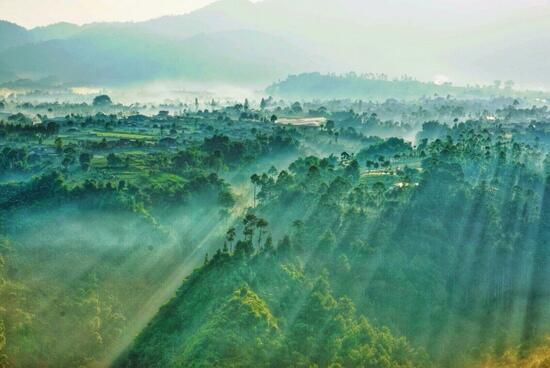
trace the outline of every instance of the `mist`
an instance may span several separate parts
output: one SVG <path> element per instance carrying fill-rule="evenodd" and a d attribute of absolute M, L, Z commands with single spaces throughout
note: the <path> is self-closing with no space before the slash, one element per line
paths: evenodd
<path fill-rule="evenodd" d="M 189 82 L 226 83 L 238 86 L 265 86 L 292 73 L 317 71 L 330 72 L 384 73 L 397 77 L 406 74 L 424 81 L 444 80 L 460 84 L 491 84 L 495 80 L 514 80 L 520 88 L 547 88 L 550 82 L 545 76 L 549 74 L 543 61 L 546 57 L 548 40 L 550 5 L 547 1 L 498 2 L 458 2 L 449 0 L 437 2 L 392 1 L 383 3 L 348 0 L 336 3 L 328 0 L 313 3 L 309 1 L 288 2 L 284 0 L 267 0 L 256 3 L 226 0 L 214 3 L 184 15 L 165 17 L 133 23 L 90 24 L 65 29 L 48 36 L 48 29 L 20 30 L 19 47 L 3 51 L 1 69 L 9 79 L 54 76 L 62 83 L 102 86 L 178 78 Z M 40 55 L 40 64 L 28 58 Z M 62 63 L 57 63 L 57 55 L 65 55 Z M 92 65 L 85 62 L 91 58 L 96 60 Z M 116 56 L 110 52 L 114 46 L 117 50 Z M 35 38 L 41 42 L 27 44 Z"/>
<path fill-rule="evenodd" d="M 0 3 L 0 75 L 0 368 L 57 367 L 123 368 L 214 367 L 545 368 L 550 359 L 550 85 L 549 47 L 550 4 L 549 0 L 503 1 L 244 0 L 128 1 L 79 0 L 70 4 L 33 0 Z"/>

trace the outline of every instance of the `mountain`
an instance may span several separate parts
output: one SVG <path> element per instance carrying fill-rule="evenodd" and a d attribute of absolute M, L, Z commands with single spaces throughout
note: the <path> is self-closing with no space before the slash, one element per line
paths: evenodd
<path fill-rule="evenodd" d="M 240 30 L 246 29 L 251 30 L 260 30 L 266 27 L 262 27 L 257 24 L 258 9 L 256 5 L 247 0 L 223 0 L 211 4 L 205 7 L 188 14 L 173 16 L 167 16 L 133 25 L 142 32 L 146 32 L 155 36 L 178 40 L 182 40 L 196 35 L 202 33 L 211 33 Z"/>
<path fill-rule="evenodd" d="M 145 22 L 111 23 L 97 23 L 80 26 L 63 23 L 28 31 L 10 24 L 9 31 L 0 28 L 0 39 L 10 40 L 0 56 L 19 78 L 43 77 L 55 71 L 57 77 L 71 83 L 89 82 L 119 84 L 134 78 L 134 82 L 183 77 L 198 80 L 263 84 L 297 71 L 345 72 L 349 71 L 383 73 L 395 76 L 406 74 L 425 80 L 433 80 L 436 76 L 462 83 L 491 83 L 495 80 L 515 80 L 519 85 L 549 87 L 550 66 L 544 62 L 548 53 L 546 34 L 550 34 L 550 3 L 538 0 L 519 2 L 504 0 L 500 6 L 468 0 L 459 3 L 453 0 L 414 2 L 410 0 L 392 0 L 383 2 L 348 0 L 266 0 L 253 3 L 247 0 L 221 0 L 206 7 L 184 15 L 162 17 Z M 243 42 L 231 43 L 231 39 L 244 30 L 248 33 Z M 47 61 L 42 67 L 37 61 L 27 61 L 20 58 L 39 59 L 45 56 Z M 104 43 L 118 46 L 106 54 Z M 219 58 L 215 60 L 203 60 L 195 54 Z M 123 55 L 110 55 L 115 51 L 120 54 L 140 48 L 140 53 L 130 52 Z M 96 71 L 101 69 L 97 76 L 90 72 L 83 76 L 82 71 Z M 224 75 L 227 64 L 231 65 L 231 74 Z M 234 70 L 237 62 L 241 64 L 240 70 Z M 49 43 L 55 40 L 67 43 Z"/>
<path fill-rule="evenodd" d="M 72 37 L 79 33 L 83 29 L 80 26 L 66 22 L 62 22 L 51 25 L 43 27 L 38 27 L 33 29 L 29 32 L 35 42 L 39 42 L 57 39 L 64 39 Z"/>
<path fill-rule="evenodd" d="M 0 53 L 4 50 L 30 42 L 32 39 L 27 30 L 24 28 L 12 23 L 0 20 Z M 17 78 L 17 75 L 4 63 L 2 58 L 0 58 L 0 82 L 3 82 Z"/>
<path fill-rule="evenodd" d="M 73 84 L 109 85 L 159 79 L 179 78 L 189 80 L 235 82 L 249 83 L 266 82 L 294 70 L 314 64 L 312 58 L 297 46 L 292 44 L 281 38 L 255 31 L 231 31 L 197 35 L 181 41 L 161 38 L 145 33 L 139 33 L 126 29 L 102 28 L 91 31 L 87 31 L 69 39 L 48 41 L 16 47 L 0 53 L 0 59 L 9 70 L 17 70 L 19 74 L 33 78 L 38 78 L 47 75 L 57 76 L 66 83 Z"/>
<path fill-rule="evenodd" d="M 0 51 L 16 46 L 24 44 L 29 42 L 33 39 L 26 29 L 15 24 L 5 21 L 0 21 Z"/>
<path fill-rule="evenodd" d="M 66 84 L 117 85 L 125 83 L 172 79 L 182 79 L 191 81 L 251 84 L 266 84 L 291 72 L 303 71 L 321 64 L 322 57 L 316 55 L 301 44 L 289 38 L 265 31 L 244 21 L 254 18 L 255 5 L 246 0 L 225 0 L 211 5 L 190 14 L 173 17 L 165 17 L 142 23 L 102 23 L 85 25 L 81 27 L 65 23 L 34 29 L 26 33 L 32 42 L 21 42 L 0 53 L 1 70 L 10 71 L 19 78 L 39 79 L 48 76 L 55 76 Z"/>

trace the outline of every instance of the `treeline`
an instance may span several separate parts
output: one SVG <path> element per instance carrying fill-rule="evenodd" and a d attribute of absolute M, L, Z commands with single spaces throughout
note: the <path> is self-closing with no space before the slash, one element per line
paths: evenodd
<path fill-rule="evenodd" d="M 6 123 L 0 120 L 0 137 L 10 134 L 17 133 L 27 135 L 42 134 L 45 136 L 49 136 L 57 134 L 59 131 L 59 125 L 55 122 L 51 121 L 46 123 L 36 124 L 27 124 L 15 123 L 17 124 L 10 123 Z"/>
<path fill-rule="evenodd" d="M 228 185 L 215 174 L 206 175 L 198 172 L 180 185 L 175 187 L 152 185 L 143 188 L 123 180 L 116 182 L 105 181 L 105 182 L 88 179 L 77 185 L 68 185 L 65 181 L 64 175 L 58 170 L 35 178 L 26 184 L 7 184 L 0 186 L 1 200 L 0 209 L 5 210 L 35 206 L 47 203 L 60 205 L 64 203 L 77 202 L 84 206 L 103 210 L 114 209 L 140 211 L 147 207 L 158 205 L 167 202 L 176 205 L 185 203 L 194 195 L 213 193 L 219 205 L 223 207 L 231 207 L 234 202 Z"/>
<path fill-rule="evenodd" d="M 199 162 L 214 168 L 220 160 L 230 168 L 247 165 L 261 157 L 287 153 L 295 153 L 299 146 L 298 133 L 293 129 L 282 128 L 276 127 L 271 134 L 256 134 L 255 139 L 233 140 L 225 135 L 220 135 L 216 134 L 211 137 L 206 137 L 199 147 L 202 152 L 198 152 L 196 148 L 188 149 L 179 153 L 175 160 L 178 165 L 183 166 Z"/>

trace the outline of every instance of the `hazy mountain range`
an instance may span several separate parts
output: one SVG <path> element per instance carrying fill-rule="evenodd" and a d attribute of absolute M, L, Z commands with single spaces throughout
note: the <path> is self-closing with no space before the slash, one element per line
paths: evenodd
<path fill-rule="evenodd" d="M 550 87 L 550 19 L 550 2 L 535 0 L 518 1 L 504 0 L 499 3 L 449 0 L 435 1 L 390 0 L 382 2 L 371 0 L 266 0 L 255 3 L 244 0 L 222 0 L 186 15 L 165 17 L 138 23 L 98 23 L 81 26 L 64 23 L 29 30 L 7 22 L 0 22 L 0 82 L 23 78 L 38 79 L 51 76 L 60 82 L 77 85 L 112 85 L 172 79 L 252 85 L 264 85 L 289 74 L 307 71 L 342 72 L 353 70 L 359 72 L 383 72 L 395 76 L 406 74 L 425 80 L 439 78 L 462 82 L 490 82 L 497 79 L 512 79 L 524 87 Z"/>

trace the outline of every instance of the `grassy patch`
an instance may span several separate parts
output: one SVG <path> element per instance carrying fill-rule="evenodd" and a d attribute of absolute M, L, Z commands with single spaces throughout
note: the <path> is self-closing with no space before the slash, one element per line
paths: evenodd
<path fill-rule="evenodd" d="M 107 138 L 123 139 L 140 140 L 150 140 L 154 139 L 154 136 L 140 133 L 122 132 L 95 132 L 96 137 Z"/>

